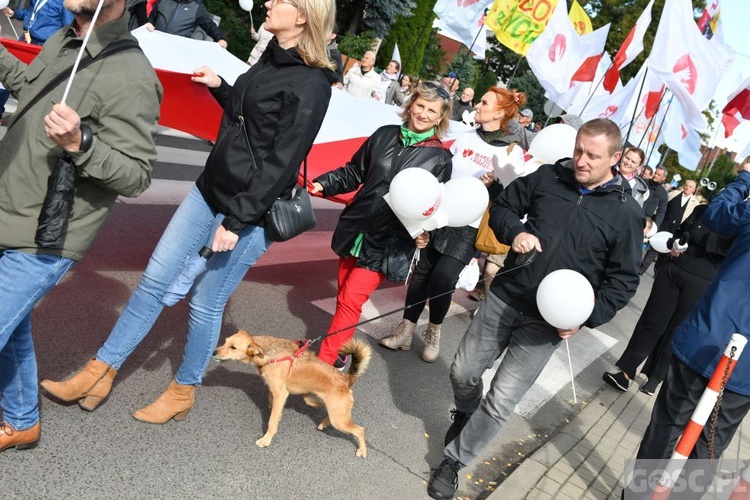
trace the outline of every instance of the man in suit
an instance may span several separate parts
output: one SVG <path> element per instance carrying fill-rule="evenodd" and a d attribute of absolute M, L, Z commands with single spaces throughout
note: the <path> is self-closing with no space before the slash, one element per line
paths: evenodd
<path fill-rule="evenodd" d="M 661 225 L 657 225 L 659 231 L 667 231 L 673 233 L 690 215 L 693 211 L 695 207 L 699 205 L 699 201 L 695 196 L 697 186 L 695 180 L 687 180 L 684 184 L 681 190 L 675 190 L 667 195 L 667 201 L 666 208 Z M 656 259 L 655 272 L 661 267 L 665 259 L 659 256 L 657 252 L 650 248 L 642 260 L 640 271 L 641 276 L 645 272 L 653 261 Z M 673 235 L 678 238 L 681 235 Z"/>

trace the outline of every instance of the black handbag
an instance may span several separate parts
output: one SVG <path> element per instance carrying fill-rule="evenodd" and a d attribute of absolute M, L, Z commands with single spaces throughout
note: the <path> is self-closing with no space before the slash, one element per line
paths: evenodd
<path fill-rule="evenodd" d="M 296 191 L 289 200 L 277 199 L 265 216 L 265 226 L 266 234 L 271 241 L 277 242 L 286 241 L 316 226 L 316 219 L 311 202 L 311 198 L 307 191 L 307 159 L 304 163 L 303 186 L 295 186 Z"/>
<path fill-rule="evenodd" d="M 307 161 L 305 157 L 303 175 L 303 186 L 296 185 L 294 194 L 288 199 L 277 199 L 265 215 L 265 229 L 266 235 L 272 242 L 281 242 L 289 240 L 302 233 L 315 227 L 316 219 L 312 206 L 310 196 L 307 191 Z M 244 115 L 240 114 L 237 125 L 241 128 L 246 141 L 246 145 L 253 172 L 258 171 L 248 134 L 245 125 Z M 244 96 L 249 85 L 249 81 L 243 90 L 240 102 L 240 113 L 242 112 L 244 101 Z"/>

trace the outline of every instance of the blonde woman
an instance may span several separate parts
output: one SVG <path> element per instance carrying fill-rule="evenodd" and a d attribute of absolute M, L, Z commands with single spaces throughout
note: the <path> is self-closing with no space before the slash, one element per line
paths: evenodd
<path fill-rule="evenodd" d="M 108 395 L 116 372 L 149 332 L 163 308 L 162 300 L 169 286 L 177 277 L 186 261 L 204 246 L 210 247 L 215 253 L 208 263 L 207 271 L 198 277 L 190 291 L 190 310 L 187 337 L 182 362 L 167 390 L 153 403 L 135 412 L 134 417 L 145 422 L 159 424 L 183 419 L 193 406 L 195 385 L 199 385 L 218 341 L 225 304 L 248 270 L 271 244 L 264 230 L 264 216 L 277 198 L 289 196 L 297 180 L 300 165 L 310 149 L 326 112 L 335 76 L 326 48 L 326 35 L 332 30 L 335 14 L 334 0 L 271 0 L 264 3 L 268 11 L 264 27 L 275 35 L 257 63 L 231 86 L 207 67 L 196 69 L 193 81 L 205 84 L 224 109 L 219 135 L 202 174 L 171 220 L 153 254 L 143 277 L 103 346 L 83 370 L 65 382 L 43 381 L 41 385 L 50 394 L 66 402 L 76 401 L 86 410 L 93 411 Z"/>
<path fill-rule="evenodd" d="M 431 82 L 418 86 L 402 112 L 403 126 L 393 125 L 381 127 L 365 142 L 346 165 L 315 179 L 313 193 L 321 193 L 325 197 L 360 190 L 342 213 L 334 233 L 331 246 L 339 257 L 337 308 L 327 333 L 339 332 L 324 339 L 319 352 L 320 359 L 341 369 L 347 361 L 339 356 L 338 350 L 354 333 L 354 328 L 348 328 L 358 322 L 363 304 L 385 279 L 392 281 L 406 280 L 410 261 L 416 248 L 424 248 L 430 239 L 426 232 L 413 239 L 383 199 L 394 176 L 405 168 L 422 168 L 434 174 L 439 181 L 444 182 L 450 178 L 452 167 L 450 153 L 441 145 L 440 138 L 447 129 L 451 110 L 451 98 L 446 90 Z"/>

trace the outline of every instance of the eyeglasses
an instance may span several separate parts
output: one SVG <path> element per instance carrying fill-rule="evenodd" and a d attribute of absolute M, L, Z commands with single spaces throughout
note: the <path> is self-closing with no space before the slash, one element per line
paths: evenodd
<path fill-rule="evenodd" d="M 297 4 L 293 2 L 295 1 L 289 0 L 269 0 L 270 2 L 271 7 L 275 7 L 279 4 L 288 4 L 297 7 Z"/>
<path fill-rule="evenodd" d="M 439 85 L 433 82 L 424 82 L 424 86 L 429 89 L 435 90 L 440 97 L 444 99 L 450 99 L 450 95 L 446 89 Z"/>

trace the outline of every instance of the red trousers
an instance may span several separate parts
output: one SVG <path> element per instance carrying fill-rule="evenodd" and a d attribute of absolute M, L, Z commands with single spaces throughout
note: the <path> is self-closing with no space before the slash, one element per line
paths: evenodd
<path fill-rule="evenodd" d="M 372 292 L 380 286 L 385 276 L 381 273 L 357 267 L 355 257 L 350 256 L 346 258 L 340 258 L 338 277 L 338 291 L 336 309 L 330 326 L 327 333 L 331 333 L 355 324 L 359 322 L 363 304 L 367 301 Z M 338 350 L 349 340 L 353 337 L 356 328 L 349 328 L 334 335 L 325 338 L 322 343 L 318 354 L 319 358 L 329 364 L 333 364 L 338 354 Z"/>

